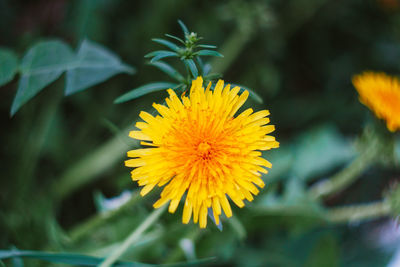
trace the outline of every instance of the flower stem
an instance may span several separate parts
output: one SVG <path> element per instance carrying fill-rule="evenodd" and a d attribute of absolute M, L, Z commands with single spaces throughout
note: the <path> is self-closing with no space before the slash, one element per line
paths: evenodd
<path fill-rule="evenodd" d="M 93 230 L 97 229 L 114 218 L 120 215 L 124 212 L 129 208 L 136 204 L 143 199 L 138 192 L 133 192 L 130 199 L 127 202 L 117 209 L 102 213 L 97 214 L 88 220 L 72 229 L 69 234 L 70 240 L 73 244 L 74 243 L 80 240 L 84 237 L 91 233 Z"/>
<path fill-rule="evenodd" d="M 359 176 L 374 160 L 378 153 L 379 149 L 379 144 L 373 144 L 367 149 L 359 156 L 347 167 L 329 179 L 324 180 L 316 184 L 309 189 L 309 193 L 310 197 L 314 199 L 318 199 L 326 197 L 342 190 L 355 181 Z"/>
<path fill-rule="evenodd" d="M 140 239 L 142 235 L 149 227 L 153 225 L 156 221 L 166 209 L 168 205 L 164 205 L 164 206 L 160 208 L 153 211 L 125 240 L 122 244 L 105 259 L 99 266 L 100 267 L 109 267 L 113 265 L 126 251 L 132 244 Z"/>
<path fill-rule="evenodd" d="M 125 152 L 131 147 L 123 140 L 126 138 L 126 133 L 132 128 L 130 126 L 122 130 L 120 135 L 117 135 L 94 151 L 79 161 L 65 172 L 61 177 L 54 182 L 49 191 L 53 194 L 55 201 L 60 201 L 72 193 L 79 188 L 102 177 L 101 174 L 116 164 L 119 160 L 125 156 Z"/>
<path fill-rule="evenodd" d="M 350 223 L 359 222 L 364 220 L 378 218 L 384 216 L 390 215 L 390 205 L 384 200 L 380 201 L 366 204 L 354 205 L 333 208 L 328 211 L 327 218 L 328 221 L 334 223 Z"/>

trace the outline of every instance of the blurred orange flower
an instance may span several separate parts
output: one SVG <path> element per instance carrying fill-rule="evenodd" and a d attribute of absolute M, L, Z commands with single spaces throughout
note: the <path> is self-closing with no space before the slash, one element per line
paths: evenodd
<path fill-rule="evenodd" d="M 352 81 L 359 94 L 359 100 L 374 112 L 377 117 L 385 120 L 388 128 L 392 133 L 400 128 L 400 82 L 397 78 L 389 76 L 385 73 L 365 72 L 364 73 L 353 77 Z"/>

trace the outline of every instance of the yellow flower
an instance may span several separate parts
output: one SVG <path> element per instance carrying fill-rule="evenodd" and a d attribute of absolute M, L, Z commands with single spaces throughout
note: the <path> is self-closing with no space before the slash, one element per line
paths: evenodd
<path fill-rule="evenodd" d="M 359 100 L 374 112 L 377 117 L 385 120 L 389 130 L 393 132 L 400 129 L 400 82 L 397 78 L 389 76 L 384 73 L 364 72 L 364 73 L 353 77 L 352 81 L 359 94 Z"/>
<path fill-rule="evenodd" d="M 145 122 L 137 122 L 136 127 L 141 131 L 131 131 L 129 136 L 136 139 L 143 140 L 141 144 L 150 147 L 128 151 L 128 156 L 133 158 L 126 161 L 125 166 L 136 168 L 131 172 L 132 179 L 142 186 L 141 195 L 145 195 L 156 186 L 165 186 L 158 201 L 153 204 L 154 208 L 158 208 L 169 202 L 169 212 L 174 213 L 181 199 L 186 192 L 182 221 L 185 225 L 189 222 L 193 213 L 193 223 L 199 222 L 201 228 L 206 228 L 208 209 L 212 209 L 216 224 L 219 224 L 219 217 L 223 211 L 227 217 L 232 217 L 232 212 L 227 196 L 239 207 L 245 206 L 243 200 L 253 201 L 253 195 L 257 195 L 259 191 L 255 185 L 261 188 L 265 186 L 261 178 L 261 173 L 268 173 L 264 167 L 271 168 L 271 163 L 261 157 L 261 150 L 267 150 L 280 146 L 274 137 L 266 135 L 274 131 L 274 126 L 269 124 L 269 111 L 264 110 L 253 113 L 251 108 L 234 117 L 239 108 L 243 105 L 249 94 L 246 90 L 239 96 L 239 87 L 230 88 L 229 84 L 224 87 L 224 82 L 219 80 L 214 90 L 210 90 L 211 82 L 204 91 L 202 78 L 198 77 L 192 84 L 189 97 L 183 96 L 181 101 L 172 89 L 168 89 L 169 97 L 165 99 L 167 106 L 153 103 L 153 106 L 161 115 L 153 116 L 146 112 L 141 112 L 140 116 Z"/>

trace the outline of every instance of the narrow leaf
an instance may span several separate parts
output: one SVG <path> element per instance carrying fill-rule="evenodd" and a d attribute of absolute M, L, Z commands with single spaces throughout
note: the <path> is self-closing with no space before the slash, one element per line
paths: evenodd
<path fill-rule="evenodd" d="M 167 51 L 155 51 L 158 53 L 154 53 L 154 57 L 151 60 L 151 62 L 154 62 L 160 59 L 168 57 L 176 57 L 179 55 L 175 52 Z"/>
<path fill-rule="evenodd" d="M 167 89 L 175 87 L 179 85 L 175 83 L 163 82 L 157 82 L 153 83 L 150 83 L 139 87 L 134 89 L 127 93 L 117 98 L 114 102 L 115 103 L 121 103 L 138 98 L 139 97 L 147 94 L 153 92 Z"/>
<path fill-rule="evenodd" d="M 169 41 L 162 39 L 156 38 L 154 38 L 151 40 L 157 43 L 161 44 L 167 47 L 176 52 L 180 49 L 177 45 Z"/>
<path fill-rule="evenodd" d="M 1 49 L 0 47 L 0 86 L 4 85 L 12 80 L 17 70 L 18 62 L 16 55 L 10 50 L 6 49 Z"/>
<path fill-rule="evenodd" d="M 197 45 L 197 47 L 206 48 L 213 49 L 217 48 L 217 46 L 211 45 L 207 45 L 199 44 L 201 45 Z"/>
<path fill-rule="evenodd" d="M 247 90 L 249 92 L 249 96 L 255 101 L 260 104 L 263 103 L 263 100 L 261 96 L 259 95 L 254 91 L 244 86 L 236 84 L 230 84 L 233 86 L 237 86 L 241 88 L 241 91 Z"/>
<path fill-rule="evenodd" d="M 156 67 L 171 77 L 171 78 L 175 79 L 180 82 L 184 82 L 185 79 L 184 78 L 179 72 L 169 65 L 161 61 L 159 61 L 150 63 L 152 65 Z"/>
<path fill-rule="evenodd" d="M 178 20 L 178 22 L 181 28 L 185 35 L 185 36 L 188 35 L 189 35 L 189 31 L 185 24 L 180 20 Z"/>
<path fill-rule="evenodd" d="M 0 250 L 0 259 L 4 259 L 20 257 L 34 258 L 49 262 L 60 263 L 68 264 L 78 266 L 95 266 L 99 264 L 104 259 L 101 258 L 79 254 L 71 253 L 57 253 L 36 251 L 22 250 Z M 126 262 L 120 261 L 116 263 L 115 262 L 114 266 L 125 267 L 138 267 L 151 266 L 149 265 L 137 262 Z"/>
<path fill-rule="evenodd" d="M 0 260 L 5 259 L 20 257 L 34 258 L 49 262 L 67 264 L 77 266 L 96 266 L 102 262 L 104 258 L 97 257 L 80 254 L 72 253 L 58 253 L 37 251 L 23 250 L 0 250 Z M 193 266 L 197 266 L 215 261 L 215 258 L 207 258 L 203 259 L 185 262 L 165 265 L 161 264 L 162 265 L 147 264 L 138 262 L 118 261 L 112 265 L 115 267 L 136 267 L 163 266 L 174 267 Z"/>
<path fill-rule="evenodd" d="M 166 34 L 164 35 L 175 40 L 179 41 L 180 43 L 185 44 L 185 42 L 181 39 L 175 36 L 168 34 Z"/>
<path fill-rule="evenodd" d="M 216 51 L 212 50 L 201 50 L 197 52 L 197 55 L 202 56 L 210 56 L 223 57 L 223 55 Z"/>
<path fill-rule="evenodd" d="M 67 71 L 67 77 L 65 94 L 68 95 L 81 91 L 106 80 L 119 73 L 134 73 L 134 69 L 131 67 L 122 63 L 118 56 L 109 50 L 100 45 L 85 39 L 80 46 L 77 56 L 77 60 L 74 67 Z"/>
<path fill-rule="evenodd" d="M 188 67 L 194 78 L 196 78 L 198 76 L 198 72 L 197 67 L 195 63 L 192 59 L 186 59 L 188 60 L 184 60 L 184 64 Z"/>
<path fill-rule="evenodd" d="M 40 42 L 30 48 L 23 58 L 20 67 L 21 76 L 16 96 L 14 99 L 11 109 L 11 116 L 15 114 L 18 109 L 29 100 L 32 98 L 46 86 L 55 80 L 66 70 L 72 67 L 75 61 L 75 56 L 69 46 L 62 42 L 57 40 L 49 41 Z"/>

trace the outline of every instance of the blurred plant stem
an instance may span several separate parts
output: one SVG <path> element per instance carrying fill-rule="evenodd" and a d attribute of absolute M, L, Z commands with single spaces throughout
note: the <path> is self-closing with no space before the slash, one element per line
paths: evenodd
<path fill-rule="evenodd" d="M 73 192 L 79 188 L 97 179 L 101 178 L 101 174 L 114 165 L 119 160 L 124 157 L 126 152 L 131 147 L 122 139 L 126 138 L 131 126 L 130 126 L 122 130 L 121 134 L 116 136 L 101 146 L 96 150 L 79 161 L 65 172 L 60 178 L 55 181 L 50 190 L 56 201 L 60 201 L 68 196 Z M 133 143 L 137 145 L 137 142 Z"/>
<path fill-rule="evenodd" d="M 378 218 L 384 216 L 388 216 L 391 210 L 390 206 L 388 202 L 384 200 L 372 203 L 356 205 L 351 205 L 343 207 L 338 207 L 330 209 L 328 211 L 326 218 L 329 222 L 336 223 L 350 223 L 359 222 L 365 220 Z"/>
<path fill-rule="evenodd" d="M 72 229 L 69 233 L 70 242 L 74 243 L 80 241 L 84 237 L 91 233 L 103 225 L 109 222 L 113 219 L 127 210 L 139 202 L 143 199 L 138 192 L 133 192 L 130 199 L 124 204 L 117 209 L 97 214 L 92 217 L 86 221 Z"/>
<path fill-rule="evenodd" d="M 356 158 L 351 164 L 341 171 L 329 179 L 319 182 L 310 188 L 309 195 L 314 199 L 318 199 L 323 198 L 338 192 L 344 189 L 356 180 L 359 176 L 374 160 L 376 156 L 377 152 L 376 147 L 372 147 L 367 150 Z"/>
<path fill-rule="evenodd" d="M 125 240 L 122 244 L 109 255 L 99 266 L 100 267 L 109 267 L 113 265 L 126 251 L 131 245 L 139 240 L 144 232 L 157 221 L 157 220 L 161 215 L 167 208 L 168 205 L 164 205 L 164 206 L 158 209 L 153 210 L 153 211 Z"/>
<path fill-rule="evenodd" d="M 318 199 L 326 197 L 338 192 L 344 189 L 355 181 L 372 163 L 377 161 L 377 158 L 382 151 L 382 145 L 380 142 L 380 137 L 373 134 L 372 132 L 372 136 L 367 136 L 368 142 L 363 142 L 363 150 L 359 156 L 349 165 L 344 169 L 330 178 L 317 183 L 309 189 L 309 193 L 310 197 L 314 199 Z M 363 135 L 370 135 L 369 128 L 366 128 Z"/>

